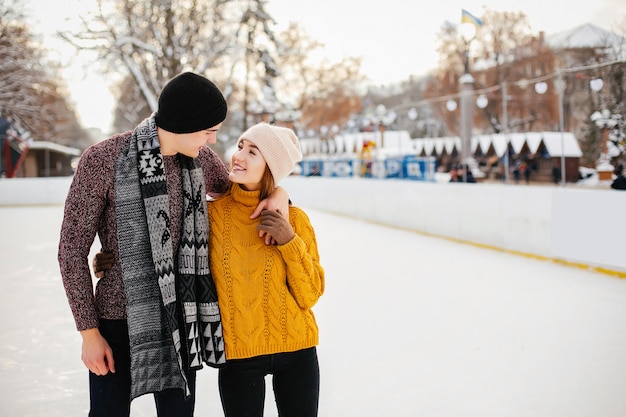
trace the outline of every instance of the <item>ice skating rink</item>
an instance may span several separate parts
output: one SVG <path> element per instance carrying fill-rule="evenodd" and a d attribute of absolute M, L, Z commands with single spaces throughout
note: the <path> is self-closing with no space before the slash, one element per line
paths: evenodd
<path fill-rule="evenodd" d="M 326 275 L 326 293 L 314 309 L 320 325 L 321 417 L 353 416 L 364 417 L 626 417 L 626 280 L 578 268 L 467 245 L 307 209 L 316 231 Z M 65 417 L 88 415 L 87 372 L 80 360 L 80 340 L 65 298 L 56 257 L 62 205 L 44 206 L 0 207 L 0 276 L 2 291 L 0 306 L 0 415 L 10 417 Z M 196 416 L 222 416 L 217 387 L 217 370 L 206 368 L 199 372 Z M 133 403 L 132 417 L 156 415 L 151 396 L 143 396 Z M 271 394 L 268 390 L 266 416 L 277 416 Z"/>

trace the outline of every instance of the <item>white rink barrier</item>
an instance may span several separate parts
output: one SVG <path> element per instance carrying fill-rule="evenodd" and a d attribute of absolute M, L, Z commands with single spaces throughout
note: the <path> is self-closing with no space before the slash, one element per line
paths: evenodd
<path fill-rule="evenodd" d="M 0 206 L 7 205 L 39 205 L 64 204 L 67 193 L 73 177 L 47 177 L 45 178 L 4 178 L 0 179 Z"/>
<path fill-rule="evenodd" d="M 624 248 L 626 241 L 626 224 L 620 214 L 626 206 L 626 192 L 609 189 L 583 189 L 572 187 L 512 185 L 496 184 L 434 183 L 387 179 L 305 177 L 291 176 L 282 182 L 294 204 L 433 235 L 518 253 L 557 260 L 595 268 L 626 277 L 626 259 Z"/>
<path fill-rule="evenodd" d="M 563 261 L 606 270 L 626 277 L 626 259 L 624 248 L 626 240 L 626 223 L 622 219 L 623 209 L 626 205 L 626 192 L 607 189 L 581 189 L 574 187 L 539 186 L 492 184 L 436 183 L 389 179 L 337 178 L 290 176 L 282 182 L 294 203 L 301 207 L 321 210 L 405 229 L 508 251 Z M 63 204 L 71 181 L 71 177 L 33 178 L 0 179 L 0 205 L 34 205 Z"/>

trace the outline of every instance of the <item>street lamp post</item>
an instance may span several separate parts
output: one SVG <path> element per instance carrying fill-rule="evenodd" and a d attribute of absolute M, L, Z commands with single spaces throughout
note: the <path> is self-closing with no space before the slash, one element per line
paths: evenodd
<path fill-rule="evenodd" d="M 417 119 L 419 114 L 416 108 L 412 108 L 411 107 L 407 113 L 407 117 L 409 121 L 409 131 L 410 133 L 414 132 L 414 123 Z"/>
<path fill-rule="evenodd" d="M 509 147 L 508 124 L 508 105 L 507 82 L 503 80 L 502 85 L 502 130 L 504 134 L 505 138 L 504 170 L 504 180 L 507 185 L 509 182 L 509 168 L 510 164 L 509 157 Z"/>
<path fill-rule="evenodd" d="M 563 97 L 566 84 L 562 77 L 560 69 L 557 72 L 557 79 L 553 82 L 558 95 L 559 130 L 560 134 L 561 150 L 560 154 L 561 176 L 561 185 L 565 187 L 566 181 L 565 149 L 564 140 L 564 124 Z M 535 84 L 535 92 L 540 95 L 542 95 L 546 93 L 548 89 L 548 84 L 544 81 L 540 81 Z"/>
<path fill-rule="evenodd" d="M 448 99 L 450 100 L 447 100 L 445 105 L 447 110 L 452 113 L 453 112 L 455 112 L 458 106 L 456 101 L 452 99 Z M 462 142 L 461 145 L 461 149 L 457 151 L 460 153 L 460 157 L 462 160 L 463 153 Z"/>
<path fill-rule="evenodd" d="M 472 130 L 473 108 L 473 85 L 474 79 L 468 72 L 460 78 L 461 88 L 460 99 L 461 109 L 461 144 L 463 172 L 463 181 L 466 182 L 467 178 L 467 169 L 470 169 L 471 151 L 471 138 Z"/>
<path fill-rule="evenodd" d="M 561 140 L 561 185 L 564 186 L 566 185 L 566 174 L 564 138 L 564 102 L 563 104 L 564 91 L 566 86 L 565 82 L 562 77 L 560 69 L 557 72 L 557 78 L 555 81 L 555 87 L 557 91 L 558 95 L 559 111 L 559 128 Z"/>
<path fill-rule="evenodd" d="M 474 79 L 469 70 L 469 47 L 476 34 L 476 26 L 471 23 L 462 23 L 460 30 L 465 46 L 464 55 L 464 74 L 459 78 L 460 88 L 461 136 L 461 148 L 463 172 L 463 181 L 467 182 L 467 171 L 472 166 L 471 147 L 471 141 L 473 118 L 473 87 Z"/>
<path fill-rule="evenodd" d="M 377 153 L 377 166 L 381 168 L 378 171 L 378 177 L 385 177 L 385 161 L 389 146 L 385 144 L 385 130 L 394 123 L 397 117 L 397 113 L 393 110 L 388 111 L 386 107 L 382 103 L 375 107 L 375 116 L 373 121 L 378 128 L 380 143 L 376 145 Z"/>

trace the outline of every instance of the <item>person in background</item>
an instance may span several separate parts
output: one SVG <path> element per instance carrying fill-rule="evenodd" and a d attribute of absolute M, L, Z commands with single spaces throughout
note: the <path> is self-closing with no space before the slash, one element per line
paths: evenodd
<path fill-rule="evenodd" d="M 237 143 L 238 150 L 233 154 L 229 176 L 232 185 L 229 193 L 208 203 L 209 221 L 211 226 L 210 245 L 210 265 L 217 289 L 219 306 L 222 314 L 227 365 L 219 370 L 219 388 L 225 417 L 263 416 L 266 375 L 273 374 L 273 387 L 278 413 L 281 417 L 317 417 L 320 379 L 316 346 L 318 342 L 318 327 L 312 309 L 324 291 L 325 283 L 324 271 L 320 262 L 314 230 L 306 213 L 299 208 L 290 205 L 288 220 L 273 210 L 262 210 L 260 220 L 251 218 L 254 209 L 281 180 L 290 174 L 302 156 L 298 139 L 291 129 L 262 123 L 253 126 L 241 135 Z M 259 230 L 271 234 L 277 245 L 266 246 L 257 236 Z"/>
<path fill-rule="evenodd" d="M 515 183 L 518 184 L 520 179 L 521 171 L 521 163 L 517 158 L 514 162 L 513 171 L 513 175 Z"/>
<path fill-rule="evenodd" d="M 314 164 L 311 168 L 311 170 L 308 176 L 321 176 L 321 173 L 318 165 L 316 164 Z"/>
<path fill-rule="evenodd" d="M 561 179 L 561 169 L 560 165 L 555 162 L 552 167 L 552 176 L 554 184 L 557 185 L 560 183 Z"/>
<path fill-rule="evenodd" d="M 531 171 L 532 167 L 531 165 L 528 161 L 524 161 L 522 164 L 521 170 L 522 170 L 526 184 L 528 185 L 530 182 Z"/>
<path fill-rule="evenodd" d="M 186 72 L 171 79 L 160 93 L 157 111 L 143 121 L 132 131 L 117 134 L 87 149 L 81 157 L 66 200 L 59 244 L 58 257 L 63 282 L 76 327 L 82 337 L 82 361 L 89 370 L 90 417 L 104 416 L 129 417 L 131 399 L 153 392 L 158 416 L 191 417 L 194 411 L 196 370 L 204 364 L 221 367 L 225 362 L 221 319 L 208 263 L 208 225 L 206 211 L 206 194 L 217 195 L 229 190 L 228 171 L 217 155 L 205 145 L 215 143 L 217 133 L 227 114 L 227 104 L 221 92 L 211 81 L 200 75 Z M 87 257 L 97 234 L 103 250 L 111 255 L 108 271 L 97 283 L 94 294 Z M 288 210 L 288 195 L 282 189 L 272 194 L 271 201 L 257 202 L 256 210 L 250 210 L 249 215 L 256 217 L 263 208 Z"/>
<path fill-rule="evenodd" d="M 464 165 L 460 172 L 459 171 L 458 175 L 461 179 L 462 182 L 463 180 L 468 183 L 476 183 L 476 180 L 473 174 L 471 169 L 468 165 Z M 465 179 L 464 176 L 464 172 L 465 174 Z"/>
<path fill-rule="evenodd" d="M 623 163 L 620 162 L 616 168 L 615 171 L 616 177 L 611 184 L 611 188 L 619 190 L 626 190 L 626 178 L 624 175 L 623 170 L 624 168 Z"/>
<path fill-rule="evenodd" d="M 461 180 L 458 175 L 458 171 L 457 167 L 452 167 L 449 172 L 450 176 L 449 182 L 460 182 L 462 181 L 462 177 Z"/>

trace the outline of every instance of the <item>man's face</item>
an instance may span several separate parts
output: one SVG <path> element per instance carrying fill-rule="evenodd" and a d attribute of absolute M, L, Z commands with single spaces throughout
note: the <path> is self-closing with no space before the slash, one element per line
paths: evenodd
<path fill-rule="evenodd" d="M 176 135 L 176 151 L 184 155 L 194 158 L 198 156 L 201 148 L 209 144 L 215 144 L 217 139 L 217 133 L 222 124 L 220 124 L 211 128 L 196 132 L 185 134 L 180 134 Z"/>

